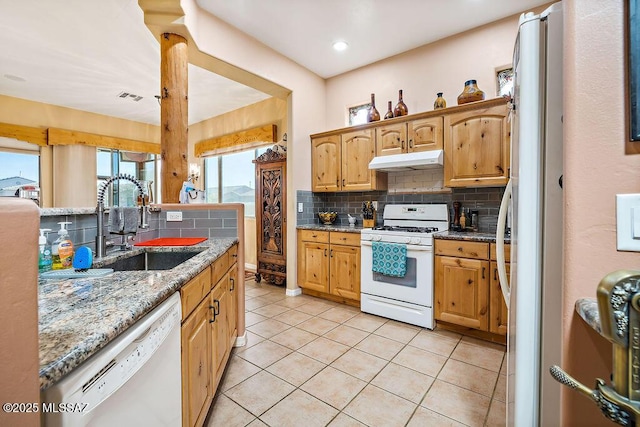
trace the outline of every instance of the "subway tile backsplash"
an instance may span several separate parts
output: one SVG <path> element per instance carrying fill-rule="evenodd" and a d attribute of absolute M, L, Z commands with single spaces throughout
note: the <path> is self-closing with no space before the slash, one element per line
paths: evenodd
<path fill-rule="evenodd" d="M 296 195 L 296 203 L 303 203 L 303 213 L 297 213 L 297 224 L 301 225 L 316 224 L 320 223 L 316 213 L 323 211 L 338 211 L 338 218 L 336 222 L 341 225 L 348 225 L 348 214 L 356 216 L 358 225 L 362 224 L 361 208 L 364 201 L 379 201 L 377 221 L 381 225 L 383 208 L 387 203 L 396 204 L 422 204 L 445 203 L 449 206 L 450 216 L 450 221 L 453 222 L 453 202 L 457 201 L 461 203 L 462 207 L 478 211 L 479 220 L 478 231 L 494 233 L 497 226 L 497 218 L 502 196 L 504 192 L 504 187 L 484 187 L 482 188 L 454 188 L 443 193 L 426 193 L 406 194 L 390 193 L 382 191 L 337 193 L 317 193 L 299 190 Z"/>
<path fill-rule="evenodd" d="M 183 222 L 166 222 L 166 211 L 158 212 L 152 212 L 147 216 L 148 229 L 138 229 L 135 241 L 145 241 L 160 237 L 236 237 L 238 233 L 236 210 L 183 210 Z M 58 222 L 72 222 L 68 227 L 69 235 L 75 247 L 88 246 L 95 252 L 95 241 L 97 233 L 96 213 L 93 214 L 40 216 L 40 228 L 48 228 L 52 230 L 49 234 L 48 240 L 50 244 L 57 238 Z M 108 212 L 104 219 L 104 233 L 108 240 L 120 241 L 120 236 L 108 233 Z"/>

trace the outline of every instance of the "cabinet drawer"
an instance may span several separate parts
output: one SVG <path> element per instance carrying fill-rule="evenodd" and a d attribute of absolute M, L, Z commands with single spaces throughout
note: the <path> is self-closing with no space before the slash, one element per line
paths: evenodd
<path fill-rule="evenodd" d="M 490 247 L 490 260 L 495 261 L 497 260 L 497 253 L 496 244 L 491 242 Z M 510 262 L 510 247 L 509 243 L 504 245 L 505 257 L 505 262 Z"/>
<path fill-rule="evenodd" d="M 183 322 L 209 292 L 211 288 L 211 269 L 208 267 L 196 276 L 180 289 L 182 310 L 182 319 Z"/>
<path fill-rule="evenodd" d="M 353 246 L 360 246 L 360 237 L 361 237 L 359 233 L 337 232 L 330 232 L 329 238 L 331 244 L 339 244 Z"/>
<path fill-rule="evenodd" d="M 489 243 L 452 240 L 443 240 L 435 239 L 435 247 L 434 251 L 435 255 L 440 255 L 487 260 L 489 259 Z"/>
<path fill-rule="evenodd" d="M 239 245 L 235 244 L 228 251 L 229 261 L 228 259 L 229 265 L 232 265 L 237 262 L 238 252 L 238 246 Z"/>
<path fill-rule="evenodd" d="M 210 290 L 224 275 L 229 267 L 229 259 L 230 261 L 229 252 L 231 251 L 227 251 L 226 253 L 221 256 L 212 264 L 211 271 L 211 275 Z"/>
<path fill-rule="evenodd" d="M 299 232 L 302 241 L 314 242 L 325 243 L 329 243 L 329 232 L 325 231 L 307 230 L 300 230 Z"/>

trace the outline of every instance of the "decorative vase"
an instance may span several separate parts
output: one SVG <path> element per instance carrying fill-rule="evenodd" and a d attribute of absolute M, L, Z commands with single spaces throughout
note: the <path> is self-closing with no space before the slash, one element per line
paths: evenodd
<path fill-rule="evenodd" d="M 388 110 L 385 115 L 384 118 L 385 119 L 393 118 L 394 116 L 393 110 L 392 107 L 392 101 L 388 101 Z"/>
<path fill-rule="evenodd" d="M 394 112 L 394 117 L 398 117 L 407 115 L 408 111 L 407 107 L 403 101 L 403 91 L 399 89 L 399 99 L 398 103 L 395 107 Z"/>
<path fill-rule="evenodd" d="M 442 97 L 443 93 L 441 92 L 439 93 L 437 93 L 437 97 L 434 103 L 434 109 L 439 109 L 446 108 L 446 100 Z"/>
<path fill-rule="evenodd" d="M 367 118 L 367 122 L 379 121 L 380 119 L 380 115 L 378 111 L 375 106 L 375 95 L 373 92 L 371 95 L 371 106 L 369 110 L 368 111 Z"/>
<path fill-rule="evenodd" d="M 457 99 L 458 106 L 466 103 L 480 101 L 485 99 L 485 95 L 483 91 L 478 88 L 476 80 L 469 80 L 465 82 L 464 89 Z"/>

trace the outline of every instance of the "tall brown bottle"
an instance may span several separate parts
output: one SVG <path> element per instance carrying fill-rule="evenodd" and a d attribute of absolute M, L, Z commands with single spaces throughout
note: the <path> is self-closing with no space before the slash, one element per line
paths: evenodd
<path fill-rule="evenodd" d="M 375 95 L 373 92 L 371 95 L 371 106 L 369 110 L 368 111 L 367 118 L 367 122 L 379 121 L 380 119 L 380 115 L 378 111 L 375 106 Z"/>
<path fill-rule="evenodd" d="M 403 116 L 408 114 L 408 110 L 407 107 L 403 101 L 403 91 L 399 89 L 399 101 L 394 110 L 394 117 L 398 117 Z"/>
<path fill-rule="evenodd" d="M 385 119 L 393 118 L 394 116 L 393 110 L 392 107 L 392 101 L 388 101 L 388 110 L 385 115 L 384 118 Z"/>

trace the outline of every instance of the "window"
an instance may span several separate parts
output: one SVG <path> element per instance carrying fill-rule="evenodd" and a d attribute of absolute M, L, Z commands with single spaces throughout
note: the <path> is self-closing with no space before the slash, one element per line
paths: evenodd
<path fill-rule="evenodd" d="M 0 151 L 0 192 L 0 196 L 16 196 L 28 198 L 33 200 L 39 204 L 39 152 Z"/>
<path fill-rule="evenodd" d="M 268 147 L 262 147 L 219 156 L 205 157 L 205 177 L 206 199 L 207 203 L 243 203 L 245 207 L 245 217 L 255 217 L 255 165 L 251 161 L 266 151 Z"/>
<path fill-rule="evenodd" d="M 152 193 L 156 194 L 155 178 L 158 160 L 156 155 L 152 154 L 122 151 L 119 150 L 97 149 L 97 191 L 101 188 L 102 184 L 112 176 L 119 174 L 125 174 L 130 175 L 141 182 L 147 192 L 150 186 Z M 135 184 L 129 181 L 123 180 L 117 180 L 110 186 L 105 194 L 105 206 L 136 206 L 137 202 L 138 191 Z M 155 201 L 152 194 L 149 201 Z"/>

